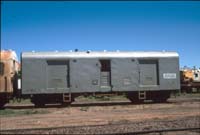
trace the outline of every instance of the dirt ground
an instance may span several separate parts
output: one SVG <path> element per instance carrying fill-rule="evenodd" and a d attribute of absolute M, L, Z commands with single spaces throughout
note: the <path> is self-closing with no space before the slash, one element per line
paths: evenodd
<path fill-rule="evenodd" d="M 164 123 L 165 127 L 174 127 L 178 128 L 191 127 L 200 127 L 200 98 L 198 94 L 194 96 L 186 96 L 174 97 L 170 99 L 165 103 L 155 103 L 135 104 L 131 104 L 128 100 L 124 99 L 121 101 L 107 101 L 99 102 L 95 101 L 93 102 L 89 102 L 81 100 L 78 100 L 69 107 L 62 107 L 53 105 L 45 108 L 35 108 L 30 104 L 22 104 L 18 105 L 8 104 L 5 109 L 19 110 L 23 110 L 32 109 L 39 111 L 49 111 L 43 114 L 20 115 L 12 116 L 8 116 L 4 115 L 0 116 L 0 130 L 12 129 L 33 128 L 60 127 L 63 126 L 75 126 L 102 125 L 123 124 L 127 124 L 127 127 L 134 123 L 135 123 L 134 127 L 145 127 L 149 126 L 153 129 L 163 129 L 162 124 Z M 85 129 L 79 133 L 86 132 Z M 112 131 L 117 131 L 118 127 Z M 136 128 L 139 130 L 143 130 L 145 129 Z M 99 133 L 103 133 L 100 130 Z M 162 121 L 163 123 L 158 123 Z M 174 121 L 179 121 L 178 123 Z M 170 133 L 167 134 L 171 135 Z"/>

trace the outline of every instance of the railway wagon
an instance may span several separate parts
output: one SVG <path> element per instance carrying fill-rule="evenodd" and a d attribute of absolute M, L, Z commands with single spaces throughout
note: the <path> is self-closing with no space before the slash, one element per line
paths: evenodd
<path fill-rule="evenodd" d="M 16 79 L 17 79 L 15 75 L 20 69 L 20 65 L 17 59 L 17 55 L 16 55 L 15 51 L 9 50 L 1 50 L 0 53 L 0 108 L 4 106 L 5 104 L 9 102 L 9 98 L 10 100 L 13 96 L 14 92 L 15 91 L 13 90 L 17 88 Z"/>
<path fill-rule="evenodd" d="M 71 103 L 74 99 L 76 97 L 83 94 L 114 93 L 125 93 L 132 102 L 139 102 L 148 99 L 156 101 L 166 101 L 170 96 L 170 92 L 181 89 L 180 88 L 179 59 L 178 53 L 174 52 L 118 52 L 120 51 L 112 52 L 95 52 L 87 51 L 85 52 L 24 52 L 21 54 L 22 72 L 22 95 L 30 96 L 32 102 L 37 106 L 42 106 L 48 103 Z"/>
<path fill-rule="evenodd" d="M 185 92 L 190 93 L 194 91 L 196 88 L 196 92 L 200 92 L 200 69 L 193 68 L 195 69 L 182 69 L 180 72 L 181 88 L 181 92 Z"/>

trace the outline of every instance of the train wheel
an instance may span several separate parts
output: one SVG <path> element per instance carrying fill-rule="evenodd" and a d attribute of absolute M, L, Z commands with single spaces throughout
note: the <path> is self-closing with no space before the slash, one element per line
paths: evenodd
<path fill-rule="evenodd" d="M 0 109 L 2 109 L 6 103 L 0 103 Z"/>
<path fill-rule="evenodd" d="M 157 98 L 153 100 L 155 103 L 162 103 L 167 102 L 167 99 L 169 98 Z"/>
<path fill-rule="evenodd" d="M 41 107 L 45 107 L 45 103 L 37 102 L 34 103 L 34 104 L 36 108 Z"/>
<path fill-rule="evenodd" d="M 39 95 L 35 95 L 31 98 L 31 102 L 36 106 L 34 107 L 44 107 L 45 105 L 43 98 L 45 98 Z"/>
<path fill-rule="evenodd" d="M 138 94 L 138 92 L 132 92 L 127 94 L 127 98 L 133 103 L 143 103 L 145 101 L 141 99 L 139 99 Z"/>
<path fill-rule="evenodd" d="M 71 105 L 72 102 L 62 102 L 62 104 L 61 102 L 62 106 L 67 106 Z"/>
<path fill-rule="evenodd" d="M 7 93 L 2 93 L 4 94 L 0 94 L 0 108 L 3 108 L 5 104 L 9 102 L 9 95 L 8 97 Z"/>
<path fill-rule="evenodd" d="M 41 101 L 37 100 L 38 101 L 32 100 L 30 101 L 35 105 L 36 109 L 38 107 L 44 107 L 45 105 L 45 103 Z"/>
<path fill-rule="evenodd" d="M 171 93 L 168 91 L 160 91 L 155 93 L 154 94 L 153 99 L 152 100 L 157 103 L 162 103 L 167 102 L 168 98 L 169 98 Z"/>
<path fill-rule="evenodd" d="M 140 99 L 137 97 L 129 97 L 128 99 L 133 103 L 143 103 L 145 101 L 141 99 Z"/>

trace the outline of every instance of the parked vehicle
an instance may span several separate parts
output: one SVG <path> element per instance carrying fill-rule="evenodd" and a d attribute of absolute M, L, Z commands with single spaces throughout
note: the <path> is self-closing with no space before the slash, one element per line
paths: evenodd
<path fill-rule="evenodd" d="M 86 52 L 23 52 L 21 56 L 22 70 L 22 87 L 21 94 L 30 97 L 32 102 L 37 106 L 42 106 L 48 103 L 54 103 L 56 102 L 65 104 L 70 103 L 78 96 L 87 93 L 87 94 L 110 93 L 119 93 L 117 94 L 125 93 L 132 102 L 139 102 L 147 99 L 151 99 L 155 101 L 165 101 L 170 97 L 170 93 L 180 89 L 179 60 L 179 55 L 175 52 L 92 52 L 88 51 Z"/>
<path fill-rule="evenodd" d="M 192 68 L 194 69 L 185 68 L 180 71 L 181 77 L 181 88 L 182 92 L 185 92 L 190 93 L 194 91 L 192 90 L 196 90 L 196 92 L 200 91 L 200 69 Z"/>
<path fill-rule="evenodd" d="M 18 62 L 14 51 L 1 51 L 1 77 L 0 75 L 1 82 L 1 95 L 0 99 L 1 107 L 13 97 L 20 98 L 30 98 L 32 103 L 36 106 L 44 106 L 45 104 L 54 103 L 69 104 L 74 101 L 75 98 L 81 95 L 90 94 L 125 94 L 133 102 L 142 102 L 149 99 L 159 103 L 165 101 L 170 97 L 170 93 L 180 89 L 179 55 L 175 52 L 119 52 L 121 51 L 113 52 L 93 52 L 89 51 L 85 52 L 25 52 L 21 53 L 21 69 L 19 73 L 20 66 Z"/>
<path fill-rule="evenodd" d="M 0 51 L 0 107 L 4 106 L 4 105 L 10 101 L 8 100 L 12 98 L 14 93 L 14 89 L 17 89 L 16 78 L 16 76 L 18 72 L 20 69 L 20 65 L 18 61 L 17 56 L 15 52 L 16 51 L 8 50 L 4 50 Z"/>

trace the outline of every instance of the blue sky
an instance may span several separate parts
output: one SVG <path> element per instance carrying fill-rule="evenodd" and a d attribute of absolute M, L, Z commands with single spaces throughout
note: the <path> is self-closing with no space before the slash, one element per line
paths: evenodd
<path fill-rule="evenodd" d="M 20 52 L 33 50 L 38 51 L 64 51 L 73 50 L 77 48 L 80 50 L 96 50 L 100 51 L 105 50 L 115 51 L 113 50 L 132 51 L 160 51 L 164 50 L 169 51 L 177 51 L 180 56 L 180 64 L 182 68 L 185 65 L 192 67 L 193 66 L 200 67 L 200 15 L 200 2 L 177 2 L 173 1 L 169 2 L 165 1 L 161 2 L 147 2 L 145 1 L 141 2 L 137 1 L 127 2 L 105 2 L 101 1 L 87 2 L 71 2 L 67 1 L 63 2 L 42 2 L 36 1 L 28 2 L 7 2 L 3 1 L 1 7 L 1 49 L 11 49 L 16 51 L 19 58 Z"/>

